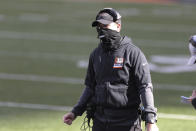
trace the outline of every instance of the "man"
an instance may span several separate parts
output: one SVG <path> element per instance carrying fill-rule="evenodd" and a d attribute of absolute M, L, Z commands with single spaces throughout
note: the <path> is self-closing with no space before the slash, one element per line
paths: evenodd
<path fill-rule="evenodd" d="M 191 37 L 189 41 L 189 52 L 190 50 L 191 57 L 188 62 L 188 65 L 192 65 L 196 63 L 196 35 L 195 35 L 191 36 Z M 194 91 L 193 89 L 192 96 L 191 95 L 190 100 L 195 109 L 196 109 L 196 88 Z"/>
<path fill-rule="evenodd" d="M 95 107 L 93 118 L 93 125 L 92 130 L 95 131 L 141 131 L 140 111 L 139 111 L 141 100 L 144 108 L 142 117 L 146 124 L 146 129 L 149 131 L 158 131 L 158 127 L 156 125 L 156 109 L 154 106 L 154 100 L 152 90 L 153 90 L 149 68 L 148 63 L 144 55 L 140 49 L 133 44 L 132 45 L 131 39 L 125 36 L 123 38 L 120 34 L 121 26 L 121 17 L 119 13 L 115 10 L 111 8 L 105 8 L 97 13 L 96 20 L 92 24 L 93 27 L 96 27 L 100 43 L 96 49 L 90 55 L 88 68 L 86 77 L 85 82 L 86 87 L 78 103 L 74 107 L 72 111 L 64 115 L 63 119 L 65 124 L 71 125 L 73 120 L 78 116 L 81 116 L 86 109 L 89 102 L 94 103 Z"/>
<path fill-rule="evenodd" d="M 196 88 L 194 91 L 193 89 L 192 96 L 190 97 L 191 101 L 191 102 L 195 109 L 196 109 Z"/>

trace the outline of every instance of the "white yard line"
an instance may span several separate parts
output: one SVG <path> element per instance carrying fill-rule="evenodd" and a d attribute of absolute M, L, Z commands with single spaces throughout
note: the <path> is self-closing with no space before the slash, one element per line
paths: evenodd
<path fill-rule="evenodd" d="M 173 33 L 171 32 L 179 33 L 183 33 L 187 32 L 194 33 L 194 32 L 196 29 L 194 26 L 175 24 L 177 25 L 167 24 L 160 24 L 152 23 L 154 24 L 148 23 L 136 23 L 133 22 L 129 23 L 125 23 L 124 25 L 126 26 L 126 30 L 135 30 L 139 31 L 142 30 L 140 31 L 156 32 L 166 32 Z M 128 26 L 129 25 L 131 26 Z"/>
<path fill-rule="evenodd" d="M 186 47 L 187 49 L 186 44 L 188 43 L 181 41 L 176 41 L 162 40 L 158 40 L 142 39 L 135 39 L 134 37 L 133 42 L 134 44 L 139 46 L 146 47 L 144 46 L 149 47 L 155 47 L 162 48 L 177 49 L 183 49 L 183 51 Z"/>
<path fill-rule="evenodd" d="M 21 14 L 19 17 L 20 22 L 21 21 L 34 22 L 44 22 L 42 23 L 48 22 L 49 16 L 45 14 L 41 14 L 27 13 L 23 13 L 25 14 Z"/>
<path fill-rule="evenodd" d="M 23 32 L 7 31 L 2 31 L 1 29 L 0 34 L 0 38 L 18 39 L 37 40 L 46 40 L 51 41 L 68 42 L 88 42 L 86 43 L 92 42 L 96 42 L 96 36 L 94 37 L 87 36 L 81 35 L 76 36 L 76 35 L 59 34 L 51 34 L 43 33 L 33 32 L 35 33 L 27 32 Z"/>
<path fill-rule="evenodd" d="M 152 8 L 152 12 L 150 14 L 163 17 L 179 17 L 183 15 L 189 15 L 193 13 L 190 11 L 193 11 L 192 8 L 187 8 L 187 10 L 174 8 L 167 8 L 161 9 L 159 8 L 155 9 L 157 8 L 153 9 Z"/>
<path fill-rule="evenodd" d="M 33 59 L 41 59 L 56 60 L 66 60 L 77 61 L 83 59 L 88 59 L 89 56 L 88 55 L 84 56 L 86 55 L 73 55 L 69 54 L 57 53 L 46 53 L 42 52 L 44 53 L 38 52 L 30 52 L 14 51 L 0 51 L 0 56 L 16 57 L 32 58 Z"/>
<path fill-rule="evenodd" d="M 136 8 L 122 8 L 118 10 L 123 17 L 132 16 L 138 16 L 142 14 L 142 11 L 140 9 Z"/>
<path fill-rule="evenodd" d="M 73 78 L 62 77 L 48 76 L 33 75 L 31 74 L 12 74 L 4 73 L 0 73 L 0 79 L 13 80 L 20 80 L 29 81 L 44 82 L 50 82 L 59 83 L 74 84 L 83 84 L 83 79 Z"/>
<path fill-rule="evenodd" d="M 11 107 L 20 108 L 35 109 L 49 110 L 62 111 L 69 111 L 73 108 L 72 107 L 66 106 L 58 106 L 50 105 L 36 104 L 23 103 L 9 102 L 0 102 L 0 107 Z"/>
<path fill-rule="evenodd" d="M 26 81 L 43 82 L 52 82 L 57 83 L 74 84 L 84 84 L 84 80 L 80 78 L 61 77 L 51 76 L 44 76 L 29 74 L 16 74 L 4 73 L 0 73 L 0 79 L 11 80 L 22 80 Z M 171 90 L 189 91 L 191 91 L 195 89 L 196 88 L 195 86 L 183 85 L 177 85 L 161 84 L 154 84 L 154 88 L 156 89 Z"/>
<path fill-rule="evenodd" d="M 188 61 L 190 57 L 190 55 L 186 55 L 186 56 L 181 54 L 178 54 L 174 55 L 152 55 L 150 58 L 150 62 L 161 64 L 165 64 L 176 65 L 187 65 Z"/>
<path fill-rule="evenodd" d="M 59 106 L 53 105 L 37 104 L 22 103 L 10 102 L 0 102 L 0 107 L 4 107 L 17 108 L 32 109 L 47 110 L 62 111 L 66 111 L 64 112 L 71 111 L 72 107 L 68 106 Z M 196 120 L 196 116 L 185 115 L 181 114 L 172 114 L 162 113 L 158 113 L 158 118 L 174 119 L 189 120 Z"/>
<path fill-rule="evenodd" d="M 176 85 L 162 84 L 155 84 L 157 83 L 153 84 L 154 89 L 170 90 L 183 91 L 191 91 L 192 92 L 195 88 L 196 90 L 196 86 L 182 85 Z"/>
<path fill-rule="evenodd" d="M 18 39 L 35 40 L 44 40 L 51 41 L 66 42 L 63 44 L 76 43 L 83 43 L 81 44 L 87 43 L 98 44 L 99 42 L 98 38 L 97 40 L 96 37 L 97 36 L 80 35 L 56 34 L 39 33 L 35 32 L 34 33 L 28 32 L 22 32 L 8 31 L 4 31 L 0 30 L 0 38 L 13 39 Z M 161 40 L 140 39 L 134 39 L 133 43 L 134 42 L 137 41 L 136 44 L 136 45 L 158 47 L 160 48 L 161 47 L 179 49 L 179 48 L 183 49 L 186 47 L 185 42 L 181 41 L 177 41 Z"/>
<path fill-rule="evenodd" d="M 181 72 L 195 72 L 196 70 L 196 66 L 181 65 L 177 65 L 165 66 L 164 67 L 158 66 L 155 64 L 150 63 L 150 69 L 152 72 L 156 72 L 166 74 L 183 73 Z"/>
<path fill-rule="evenodd" d="M 177 56 L 178 55 L 172 56 L 164 56 L 156 55 L 151 57 L 149 61 L 149 65 L 150 65 L 151 72 L 156 72 L 160 73 L 171 74 L 185 72 L 195 72 L 196 70 L 196 65 L 190 66 L 187 65 L 188 59 L 189 61 L 190 56 L 186 56 L 186 57 L 181 55 Z M 88 66 L 88 60 L 79 60 L 77 64 L 77 67 L 80 68 L 87 68 Z M 161 64 L 163 65 L 160 65 Z"/>
<path fill-rule="evenodd" d="M 161 118 L 171 119 L 175 119 L 188 120 L 196 120 L 196 116 L 187 115 L 179 114 L 172 114 L 162 113 L 158 113 L 158 117 Z M 194 110 L 194 109 L 193 108 L 193 110 Z"/>

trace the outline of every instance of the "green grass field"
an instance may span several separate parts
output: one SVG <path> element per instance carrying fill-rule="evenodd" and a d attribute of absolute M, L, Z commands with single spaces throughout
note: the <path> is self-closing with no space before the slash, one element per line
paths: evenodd
<path fill-rule="evenodd" d="M 189 56 L 188 45 L 188 40 L 190 36 L 196 33 L 196 19 L 195 15 L 196 9 L 196 5 L 184 4 L 173 4 L 171 5 L 124 3 L 82 2 L 69 2 L 62 0 L 1 0 L 0 3 L 0 97 L 0 131 L 79 131 L 84 116 L 80 117 L 70 126 L 63 124 L 62 117 L 67 111 L 46 110 L 3 106 L 1 103 L 6 102 L 52 105 L 57 106 L 73 106 L 77 101 L 84 87 L 81 81 L 85 78 L 86 68 L 78 67 L 78 63 L 88 61 L 89 53 L 96 47 L 98 42 L 96 30 L 91 27 L 91 23 L 95 18 L 96 13 L 102 8 L 107 7 L 112 7 L 118 10 L 122 15 L 122 34 L 131 37 L 133 42 L 143 50 L 149 62 L 158 65 L 158 70 L 152 69 L 151 73 L 154 86 L 155 105 L 157 106 L 159 113 L 190 116 L 194 119 L 183 118 L 181 119 L 159 115 L 158 124 L 160 131 L 195 131 L 196 127 L 196 113 L 192 106 L 187 104 L 180 103 L 180 96 L 190 96 L 196 84 L 195 79 L 196 71 L 196 67 L 187 71 L 183 68 L 174 73 L 178 65 L 185 66 Z M 180 59 L 180 63 L 175 59 L 169 63 L 169 59 L 177 56 L 182 56 L 186 59 Z M 153 56 L 165 56 L 167 60 L 159 58 L 160 62 L 154 61 Z M 170 67 L 170 72 L 165 72 L 164 67 Z"/>

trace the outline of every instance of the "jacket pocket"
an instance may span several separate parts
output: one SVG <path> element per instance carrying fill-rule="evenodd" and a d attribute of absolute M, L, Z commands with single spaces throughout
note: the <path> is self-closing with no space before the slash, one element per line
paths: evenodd
<path fill-rule="evenodd" d="M 128 102 L 127 93 L 128 86 L 123 84 L 115 84 L 113 85 L 108 82 L 107 85 L 107 103 L 112 106 L 118 107 L 122 107 L 127 105 Z"/>

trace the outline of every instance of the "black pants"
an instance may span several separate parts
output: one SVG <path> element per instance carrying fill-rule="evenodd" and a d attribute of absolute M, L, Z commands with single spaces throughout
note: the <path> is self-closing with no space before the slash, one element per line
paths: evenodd
<path fill-rule="evenodd" d="M 118 125 L 114 125 L 107 123 L 108 124 L 104 123 L 103 123 L 97 120 L 94 120 L 93 125 L 92 131 L 142 131 L 140 123 L 137 123 L 133 125 L 122 125 L 124 126 Z"/>

